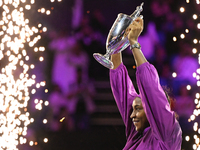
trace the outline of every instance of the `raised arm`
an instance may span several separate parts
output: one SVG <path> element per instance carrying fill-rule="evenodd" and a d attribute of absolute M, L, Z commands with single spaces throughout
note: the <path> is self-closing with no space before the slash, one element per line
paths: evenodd
<path fill-rule="evenodd" d="M 136 91 L 128 74 L 128 72 L 125 66 L 123 65 L 122 60 L 122 54 L 120 53 L 116 53 L 118 54 L 113 54 L 111 57 L 111 61 L 113 62 L 114 66 L 114 68 L 110 70 L 110 81 L 112 92 L 113 94 L 120 113 L 122 117 L 124 123 L 126 127 L 126 134 L 128 140 L 130 138 L 135 139 L 137 133 L 135 129 L 131 119 L 130 120 L 130 115 L 132 111 L 132 102 L 135 98 L 139 96 Z"/>
<path fill-rule="evenodd" d="M 127 139 L 130 138 L 130 135 L 134 135 L 131 137 L 137 137 L 133 134 L 136 134 L 136 130 L 135 129 L 132 121 L 130 118 L 130 117 L 132 110 L 132 101 L 137 97 L 139 97 L 135 90 L 131 80 L 128 74 L 128 72 L 125 66 L 124 66 L 122 62 L 116 69 L 110 69 L 110 81 L 112 92 L 114 97 L 120 113 L 122 117 L 124 123 L 126 127 L 126 133 Z"/>
<path fill-rule="evenodd" d="M 122 56 L 121 52 L 119 53 L 118 53 L 111 55 L 111 61 L 113 62 L 114 68 L 113 69 L 119 68 L 118 67 L 122 62 Z"/>
<path fill-rule="evenodd" d="M 137 67 L 136 77 L 139 90 L 143 106 L 151 128 L 156 138 L 163 141 L 164 142 L 169 142 L 170 140 L 174 140 L 181 139 L 181 130 L 179 125 L 176 119 L 175 118 L 174 112 L 172 112 L 166 96 L 160 84 L 159 77 L 157 71 L 154 67 L 154 66 L 148 63 L 140 48 L 133 48 L 132 51 Z M 137 41 L 139 36 L 143 29 L 143 21 L 140 17 L 137 20 L 132 23 L 129 27 L 129 32 L 128 37 L 131 45 L 135 44 Z M 179 138 L 176 137 L 178 136 Z"/>
<path fill-rule="evenodd" d="M 143 29 L 143 19 L 141 19 L 140 17 L 138 18 L 129 26 L 128 31 L 129 32 L 128 37 L 130 44 L 131 45 L 133 45 L 137 43 L 138 42 L 138 38 L 141 33 Z M 136 65 L 139 66 L 144 63 L 147 62 L 147 61 L 142 52 L 139 48 L 133 48 L 132 51 L 133 55 L 135 59 Z"/>

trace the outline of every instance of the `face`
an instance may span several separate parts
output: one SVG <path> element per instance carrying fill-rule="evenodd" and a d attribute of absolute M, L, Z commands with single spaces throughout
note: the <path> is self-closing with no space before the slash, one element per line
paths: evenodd
<path fill-rule="evenodd" d="M 136 131 L 141 132 L 143 132 L 145 128 L 149 126 L 149 122 L 148 121 L 142 105 L 141 99 L 138 97 L 136 98 L 135 99 L 132 104 L 133 110 L 133 111 L 130 117 L 132 120 L 136 129 Z"/>

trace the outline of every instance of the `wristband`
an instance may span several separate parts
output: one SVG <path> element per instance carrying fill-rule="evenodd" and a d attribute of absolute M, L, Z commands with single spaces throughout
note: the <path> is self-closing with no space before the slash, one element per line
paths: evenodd
<path fill-rule="evenodd" d="M 141 49 L 141 45 L 137 42 L 132 45 L 130 45 L 130 49 L 133 50 L 135 48 L 142 50 Z"/>

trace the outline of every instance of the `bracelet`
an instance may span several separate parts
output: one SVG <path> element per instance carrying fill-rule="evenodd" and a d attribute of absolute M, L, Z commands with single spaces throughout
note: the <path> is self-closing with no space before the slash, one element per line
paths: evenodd
<path fill-rule="evenodd" d="M 141 49 L 141 45 L 137 42 L 132 45 L 130 45 L 130 49 L 133 50 L 135 48 L 142 50 Z"/>

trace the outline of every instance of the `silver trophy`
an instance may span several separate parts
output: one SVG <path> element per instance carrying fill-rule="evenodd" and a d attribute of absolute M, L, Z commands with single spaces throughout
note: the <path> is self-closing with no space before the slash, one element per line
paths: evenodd
<path fill-rule="evenodd" d="M 137 7 L 135 11 L 129 16 L 125 14 L 121 13 L 117 15 L 119 16 L 117 17 L 109 32 L 106 43 L 106 54 L 104 55 L 98 53 L 94 53 L 93 55 L 96 60 L 101 64 L 106 67 L 110 69 L 113 69 L 114 66 L 111 60 L 109 59 L 112 54 L 118 53 L 122 51 L 127 48 L 130 44 L 127 36 L 125 33 L 127 28 L 135 19 L 139 17 L 143 9 L 142 7 L 144 3 L 141 4 L 141 5 Z"/>

